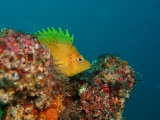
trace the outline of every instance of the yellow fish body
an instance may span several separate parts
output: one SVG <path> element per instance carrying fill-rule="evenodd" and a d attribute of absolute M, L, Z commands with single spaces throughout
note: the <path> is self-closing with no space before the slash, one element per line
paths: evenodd
<path fill-rule="evenodd" d="M 59 27 L 59 31 L 53 28 L 52 29 L 48 28 L 47 30 L 42 29 L 42 32 L 40 31 L 39 30 L 37 36 L 39 41 L 43 44 L 44 44 L 49 48 L 51 53 L 53 56 L 55 60 L 55 64 L 58 64 L 60 67 L 60 71 L 61 69 L 62 73 L 68 77 L 69 77 L 73 76 L 90 68 L 90 63 L 86 60 L 84 58 L 78 51 L 74 45 L 73 47 L 73 35 L 71 38 L 67 29 L 65 34 Z"/>

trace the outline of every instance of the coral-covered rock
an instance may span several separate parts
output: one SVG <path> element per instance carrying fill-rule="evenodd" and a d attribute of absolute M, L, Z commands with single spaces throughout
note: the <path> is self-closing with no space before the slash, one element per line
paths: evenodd
<path fill-rule="evenodd" d="M 20 114 L 25 114 L 21 116 L 28 118 L 33 118 L 34 114 L 28 114 L 28 112 L 26 117 L 25 115 L 26 113 L 22 111 L 28 111 L 28 109 L 32 109 L 31 107 L 38 111 L 47 109 L 49 107 L 54 105 L 54 100 L 56 99 L 57 95 L 61 95 L 63 90 L 63 85 L 66 81 L 66 79 L 61 73 L 58 69 L 58 66 L 54 65 L 54 61 L 49 51 L 45 46 L 40 44 L 39 42 L 34 36 L 25 34 L 21 32 L 10 29 L 3 29 L 0 33 L 0 90 L 0 103 L 8 105 L 7 109 L 5 113 L 5 117 L 7 120 L 11 120 L 15 118 Z"/>
<path fill-rule="evenodd" d="M 38 110 L 33 104 L 18 104 L 10 106 L 9 106 L 5 112 L 6 112 L 5 119 L 8 120 L 58 120 L 59 113 L 59 111 L 60 113 L 63 108 L 62 101 L 62 97 L 63 96 L 59 95 L 53 100 L 53 102 L 52 106 L 51 106 L 47 108 L 42 110 Z"/>
<path fill-rule="evenodd" d="M 40 44 L 36 37 L 34 35 L 30 35 L 11 29 L 3 29 L 0 33 L 0 119 L 9 120 L 78 120 L 123 120 L 122 114 L 124 107 L 126 99 L 129 99 L 130 93 L 134 87 L 136 82 L 136 76 L 135 72 L 132 67 L 129 66 L 127 62 L 122 60 L 118 57 L 114 55 L 104 54 L 98 57 L 92 64 L 91 68 L 87 71 L 78 75 L 74 76 L 70 78 L 66 78 L 59 70 L 59 66 L 54 64 L 54 59 L 51 55 L 49 50 L 44 45 Z"/>

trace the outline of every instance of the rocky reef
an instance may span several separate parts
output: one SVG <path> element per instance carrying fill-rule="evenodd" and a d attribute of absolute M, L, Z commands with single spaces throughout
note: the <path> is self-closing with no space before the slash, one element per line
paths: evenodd
<path fill-rule="evenodd" d="M 56 103 L 57 96 L 61 96 L 63 90 L 62 83 L 66 83 L 66 79 L 63 76 L 58 69 L 58 67 L 53 64 L 54 60 L 51 55 L 49 51 L 45 46 L 40 44 L 38 40 L 33 36 L 25 34 L 21 32 L 10 29 L 3 29 L 0 33 L 0 102 L 7 105 L 4 115 L 4 119 L 8 120 L 17 119 L 15 120 L 26 119 L 30 120 L 33 119 L 39 119 L 42 117 L 37 114 L 45 109 L 51 106 L 56 106 L 57 102 Z M 36 113 L 36 115 L 30 114 L 30 112 Z M 59 97 L 59 101 L 61 101 Z"/>
<path fill-rule="evenodd" d="M 105 54 L 101 55 L 93 62 L 90 69 L 78 75 L 68 78 L 63 75 L 59 69 L 59 66 L 54 64 L 54 59 L 51 55 L 49 49 L 44 45 L 39 42 L 35 35 L 29 35 L 19 31 L 15 31 L 14 29 L 2 29 L 0 32 L 0 104 L 0 115 L 1 119 L 8 120 L 122 120 L 123 118 L 122 114 L 126 100 L 128 99 L 132 90 L 135 86 L 136 82 L 136 74 L 134 70 L 126 61 L 122 60 L 116 55 Z"/>

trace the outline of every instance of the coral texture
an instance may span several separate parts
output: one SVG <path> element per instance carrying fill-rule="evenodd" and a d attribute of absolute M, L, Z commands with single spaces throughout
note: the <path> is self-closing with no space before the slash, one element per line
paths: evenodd
<path fill-rule="evenodd" d="M 10 120 L 17 120 L 26 119 L 30 120 L 36 118 L 40 112 L 52 106 L 55 107 L 55 104 L 57 104 L 56 97 L 62 93 L 63 89 L 62 85 L 66 80 L 60 72 L 59 73 L 58 66 L 53 65 L 53 59 L 49 51 L 45 46 L 40 44 L 38 40 L 33 36 L 25 34 L 21 32 L 18 32 L 12 29 L 3 29 L 0 33 L 0 90 L 0 103 L 8 105 L 3 119 Z M 35 114 L 28 114 L 32 111 Z M 56 116 L 59 114 L 55 112 Z M 46 112 L 47 114 L 50 112 Z"/>
<path fill-rule="evenodd" d="M 122 114 L 126 100 L 129 98 L 130 94 L 136 83 L 136 74 L 132 67 L 125 61 L 114 55 L 104 54 L 98 57 L 92 64 L 91 68 L 85 72 L 67 79 L 60 71 L 58 65 L 54 65 L 54 59 L 51 54 L 49 50 L 44 45 L 40 44 L 36 37 L 33 35 L 28 35 L 21 32 L 10 29 L 3 29 L 0 33 L 0 119 L 9 120 L 120 120 L 124 119 Z"/>

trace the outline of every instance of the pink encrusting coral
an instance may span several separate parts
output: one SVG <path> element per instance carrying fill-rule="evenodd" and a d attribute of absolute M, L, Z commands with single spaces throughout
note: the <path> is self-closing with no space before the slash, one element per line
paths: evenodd
<path fill-rule="evenodd" d="M 24 106 L 29 106 L 27 110 L 30 109 L 34 109 L 34 111 L 41 111 L 46 109 L 54 105 L 56 97 L 62 93 L 63 89 L 63 84 L 66 80 L 57 68 L 59 67 L 53 64 L 54 61 L 49 51 L 45 46 L 40 44 L 38 40 L 33 36 L 25 34 L 21 32 L 18 32 L 12 29 L 3 29 L 0 33 L 0 90 L 0 103 L 8 105 L 3 119 L 10 120 L 15 120 L 13 119 L 20 120 L 26 118 L 26 120 L 34 120 L 38 119 L 40 112 L 32 113 L 29 118 L 28 113 L 25 113 L 26 107 Z"/>
<path fill-rule="evenodd" d="M 88 83 L 83 85 L 79 91 L 79 92 L 81 99 L 80 101 L 81 105 L 81 109 L 84 110 L 89 120 L 90 119 L 96 118 L 101 119 L 107 119 L 111 120 L 112 119 L 121 120 L 122 118 L 122 114 L 124 106 L 124 104 L 127 98 L 129 98 L 130 92 L 133 88 L 135 84 L 135 74 L 134 70 L 130 67 L 126 61 L 120 60 L 120 58 L 116 56 L 104 54 L 99 57 L 92 65 L 91 73 L 89 74 L 93 74 L 96 75 L 92 78 L 90 78 L 92 81 Z"/>
<path fill-rule="evenodd" d="M 129 98 L 130 93 L 133 88 L 135 84 L 135 73 L 133 69 L 129 66 L 127 62 L 122 60 L 118 57 L 113 55 L 105 54 L 100 56 L 97 60 L 93 62 L 92 67 L 90 71 L 90 74 L 95 76 L 89 78 L 90 80 L 89 82 L 85 84 L 79 89 L 80 98 L 80 109 L 84 111 L 86 115 L 89 120 L 94 119 L 106 119 L 110 120 L 114 119 L 119 120 L 123 119 L 122 114 L 124 108 L 124 104 L 127 98 Z"/>

